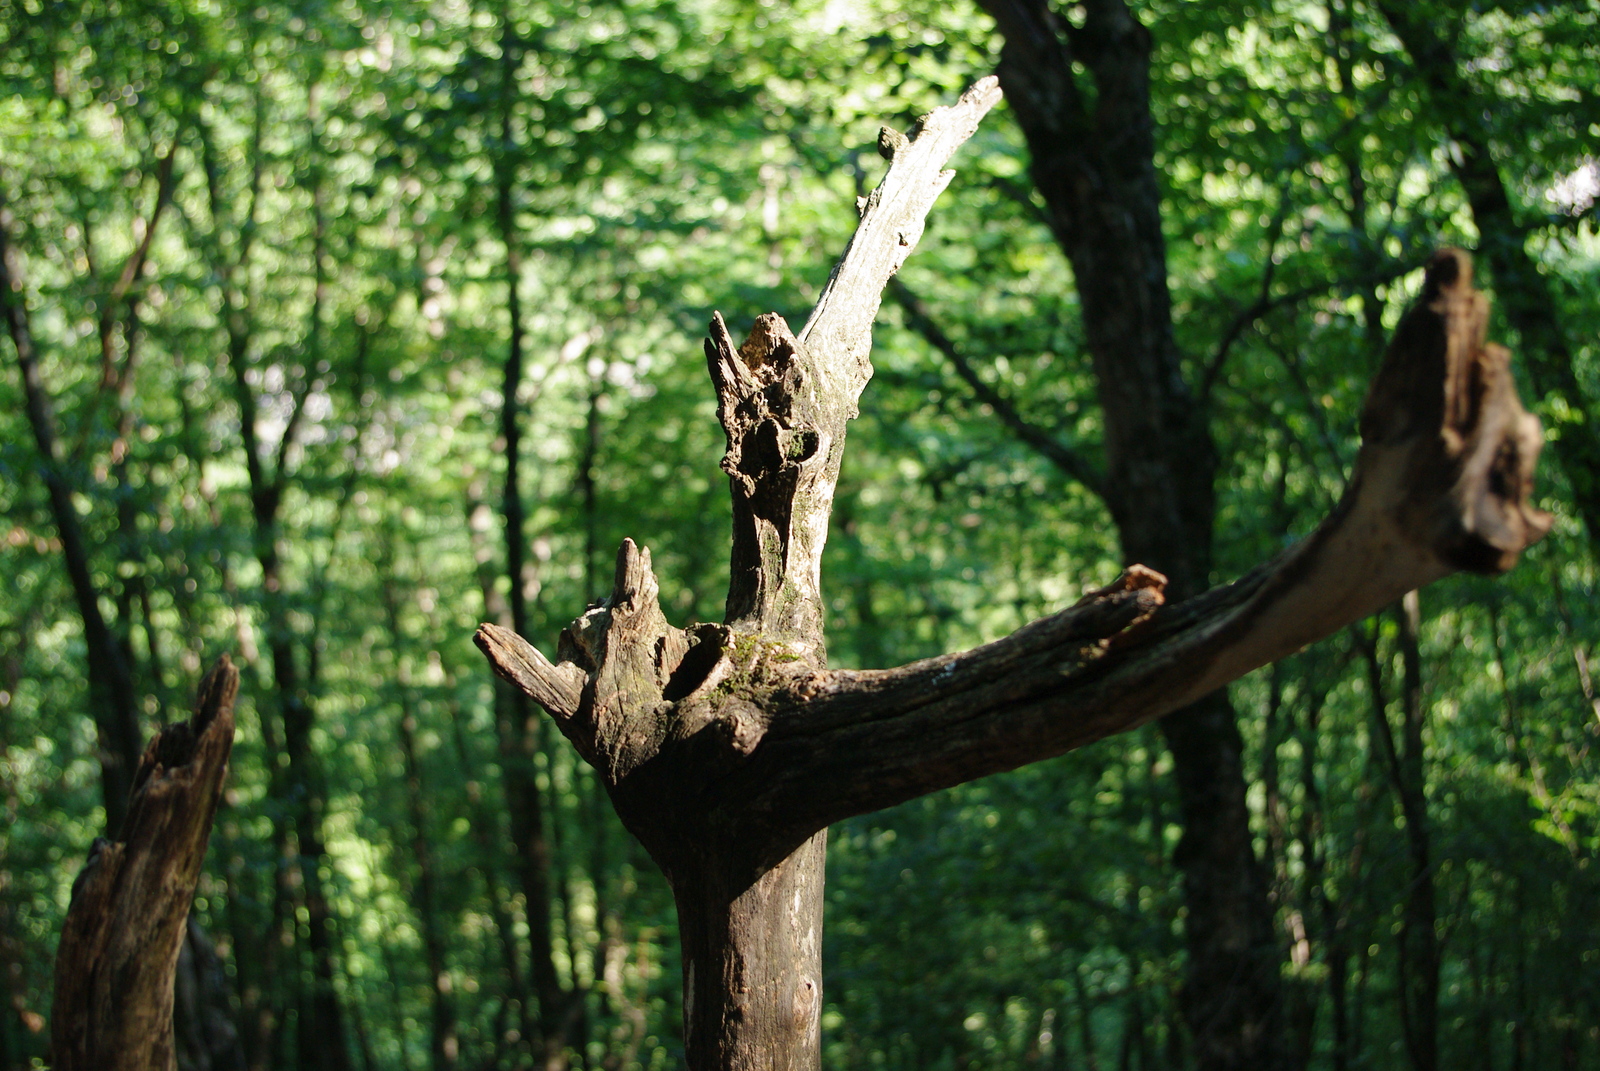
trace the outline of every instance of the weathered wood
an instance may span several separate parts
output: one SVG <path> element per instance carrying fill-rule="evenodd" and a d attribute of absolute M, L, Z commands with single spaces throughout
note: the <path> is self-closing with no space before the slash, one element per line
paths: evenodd
<path fill-rule="evenodd" d="M 135 777 L 125 824 L 117 841 L 98 837 L 75 883 L 56 958 L 52 1025 L 52 1063 L 56 1071 L 160 1071 L 175 1068 L 173 1025 L 174 977 L 187 919 L 227 769 L 234 733 L 233 707 L 239 674 L 224 655 L 202 680 L 192 719 L 161 731 L 146 748 Z"/>
<path fill-rule="evenodd" d="M 1001 97 L 997 78 L 980 79 L 952 106 L 937 109 L 920 120 L 908 136 L 883 128 L 877 146 L 891 166 L 880 185 L 861 201 L 859 225 L 797 338 L 776 312 L 758 316 L 746 341 L 736 349 L 720 314 L 714 316 L 705 349 L 728 447 L 722 466 L 730 476 L 734 519 L 726 623 L 737 630 L 753 630 L 791 645 L 795 652 L 820 664 L 824 661 L 820 567 L 848 423 L 871 373 L 871 333 L 885 286 L 916 246 L 931 207 L 955 174 L 944 166 Z"/>
<path fill-rule="evenodd" d="M 829 823 L 1063 752 L 1148 722 L 1373 611 L 1411 589 L 1459 569 L 1503 571 L 1551 522 L 1527 503 L 1541 432 L 1517 400 L 1503 348 L 1484 344 L 1487 302 L 1471 288 L 1469 258 L 1448 250 L 1433 261 L 1420 302 L 1402 323 L 1363 413 L 1364 444 L 1345 499 L 1309 539 L 1235 583 L 1170 606 L 1164 576 L 1140 566 L 1069 608 L 978 649 L 883 671 L 827 671 L 823 660 L 820 561 L 846 423 L 870 371 L 865 356 L 877 295 L 921 230 L 921 213 L 949 179 L 939 168 L 998 94 L 988 80 L 922 123 L 912 140 L 886 133 L 879 144 L 895 163 L 881 188 L 863 203 L 862 225 L 808 329 L 796 338 L 776 314 L 765 316 L 738 349 L 718 316 L 705 349 L 724 427 L 735 520 L 727 623 L 672 628 L 661 613 L 648 550 L 623 543 L 611 596 L 565 630 L 554 665 L 516 634 L 485 624 L 476 639 L 498 673 L 548 708 L 562 731 L 600 775 L 621 818 L 664 870 L 675 892 L 684 944 L 686 1047 L 691 1068 L 816 1068 L 823 847 Z M 917 198 L 894 189 L 898 180 L 917 186 Z M 925 138 L 944 155 L 922 153 Z"/>

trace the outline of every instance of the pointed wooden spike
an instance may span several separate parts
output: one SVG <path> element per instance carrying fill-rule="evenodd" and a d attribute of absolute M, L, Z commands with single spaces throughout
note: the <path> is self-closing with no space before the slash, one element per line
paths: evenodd
<path fill-rule="evenodd" d="M 616 565 L 611 603 L 613 610 L 639 605 L 641 595 L 653 596 L 655 585 L 648 548 L 641 548 L 630 539 L 624 539 L 619 549 Z"/>

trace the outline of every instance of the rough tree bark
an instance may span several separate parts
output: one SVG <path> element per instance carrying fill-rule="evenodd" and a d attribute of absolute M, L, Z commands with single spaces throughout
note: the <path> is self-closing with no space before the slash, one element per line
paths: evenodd
<path fill-rule="evenodd" d="M 1526 503 L 1542 432 L 1516 399 L 1505 349 L 1483 343 L 1488 303 L 1471 288 L 1467 256 L 1447 250 L 1432 264 L 1420 303 L 1403 322 L 1362 414 L 1363 447 L 1345 499 L 1310 538 L 1236 582 L 1168 606 L 1165 576 L 1135 564 L 1113 585 L 983 648 L 880 671 L 828 671 L 823 646 L 820 562 L 847 423 L 870 374 L 870 331 L 883 288 L 919 239 L 926 214 L 952 175 L 941 168 L 999 97 L 998 81 L 987 78 L 904 136 L 885 129 L 878 146 L 891 165 L 881 186 L 861 202 L 861 223 L 805 328 L 796 336 L 777 314 L 765 314 L 738 348 L 718 315 L 705 348 L 729 448 L 724 459 L 734 502 L 732 573 L 724 623 L 672 628 L 661 613 L 648 550 L 623 542 L 611 596 L 563 631 L 556 664 L 511 630 L 484 624 L 475 637 L 497 672 L 543 706 L 604 783 L 620 816 L 665 872 L 676 897 L 683 945 L 685 1044 L 691 1069 L 817 1068 L 819 1059 L 821 897 L 825 830 L 831 822 L 1055 755 L 1156 719 L 1455 570 L 1504 571 L 1551 523 Z"/>
<path fill-rule="evenodd" d="M 190 908 L 225 777 L 234 734 L 233 706 L 239 674 L 225 655 L 201 681 L 193 718 L 158 733 L 147 748 L 137 770 L 120 841 L 97 838 L 86 864 L 76 880 L 57 953 L 52 1018 L 52 1066 L 58 1071 L 167 1071 L 177 1068 L 173 1026 L 174 980 Z"/>

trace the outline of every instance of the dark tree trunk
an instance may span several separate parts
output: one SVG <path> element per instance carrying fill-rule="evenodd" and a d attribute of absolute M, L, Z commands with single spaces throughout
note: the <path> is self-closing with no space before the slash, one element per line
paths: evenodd
<path fill-rule="evenodd" d="M 211 941 L 191 913 L 188 921 L 176 968 L 174 1003 L 174 1026 L 178 1071 L 244 1071 L 245 1062 L 233 1016 L 231 990 L 223 963 Z"/>
<path fill-rule="evenodd" d="M 1398 609 L 1402 671 L 1401 694 L 1401 746 L 1395 767 L 1397 792 L 1404 812 L 1410 879 L 1405 900 L 1399 946 L 1400 978 L 1404 993 L 1402 1008 L 1407 1044 L 1415 1071 L 1436 1071 L 1438 1064 L 1438 1010 L 1441 954 L 1436 929 L 1436 898 L 1426 787 L 1423 733 L 1426 718 L 1420 648 L 1420 617 L 1418 595 L 1414 591 L 1404 596 Z"/>
<path fill-rule="evenodd" d="M 1321 719 L 1327 692 L 1313 685 L 1300 742 L 1300 774 L 1302 797 L 1297 838 L 1304 863 L 1308 906 L 1307 930 L 1317 927 L 1321 958 L 1326 968 L 1325 985 L 1329 998 L 1332 1040 L 1331 1062 L 1335 1071 L 1348 1071 L 1348 1028 L 1346 1000 L 1347 949 L 1345 935 L 1348 928 L 1347 911 L 1343 903 L 1335 901 L 1328 877 L 1328 849 L 1324 837 L 1325 814 L 1320 765 Z M 1298 1041 L 1297 1066 L 1308 1066 L 1315 1050 L 1315 1017 L 1321 995 L 1310 986 L 1305 998 L 1312 1008 L 1307 1031 Z M 1341 890 L 1341 897 L 1349 898 L 1351 889 Z"/>
<path fill-rule="evenodd" d="M 505 862 L 504 839 L 498 816 L 499 809 L 485 799 L 480 782 L 469 781 L 472 833 L 489 885 L 489 894 L 507 982 L 506 999 L 516 1012 L 520 1037 L 529 1037 L 530 997 L 508 897 L 496 879 Z M 486 504 L 469 511 L 479 583 L 485 618 L 505 624 L 511 619 L 507 605 L 496 585 L 500 572 L 497 553 L 487 536 L 492 512 Z M 511 710 L 514 690 L 503 682 L 495 682 L 494 709 L 497 752 L 504 756 L 510 743 Z M 461 708 L 452 708 L 452 725 L 457 753 L 464 770 L 477 770 L 467 747 L 467 712 Z M 502 786 L 508 800 L 514 795 L 509 772 L 502 757 Z M 503 1039 L 505 1028 L 495 1031 Z M 503 1006 L 502 1017 L 511 1014 Z"/>
<path fill-rule="evenodd" d="M 451 1071 L 458 1066 L 459 1050 L 453 989 L 445 957 L 445 939 L 440 927 L 436 870 L 426 829 L 426 809 L 415 741 L 415 718 L 408 703 L 403 706 L 398 728 L 406 774 L 407 813 L 410 825 L 412 854 L 417 870 L 415 881 L 416 911 L 422 935 L 432 1016 L 430 1035 L 431 1066 L 437 1071 Z"/>
<path fill-rule="evenodd" d="M 1200 1069 L 1269 1069 L 1286 1065 L 1283 1031 L 1281 971 L 1284 957 L 1273 929 L 1265 876 L 1254 854 L 1243 774 L 1243 746 L 1231 704 L 1220 692 L 1161 722 L 1172 755 L 1185 828 L 1174 859 L 1183 874 L 1186 943 L 1189 959 L 1182 1004 Z"/>
<path fill-rule="evenodd" d="M 225 656 L 202 680 L 193 718 L 157 734 L 140 762 L 121 840 L 97 839 L 84 868 L 76 881 L 57 954 L 52 1019 L 52 1062 L 57 1071 L 174 1071 L 176 1064 L 173 1012 L 175 974 L 195 889 L 226 772 L 233 739 L 233 706 L 239 676 Z"/>
<path fill-rule="evenodd" d="M 1425 712 L 1422 701 L 1418 604 L 1415 592 L 1406 594 L 1397 609 L 1401 663 L 1401 736 L 1397 742 L 1390 721 L 1389 704 L 1376 628 L 1366 642 L 1365 656 L 1368 664 L 1368 689 L 1372 697 L 1373 735 L 1403 821 L 1408 862 L 1407 881 L 1400 909 L 1398 960 L 1400 988 L 1400 1018 L 1408 1055 L 1415 1071 L 1434 1071 L 1437 1066 L 1437 1019 L 1440 955 L 1435 927 L 1436 907 L 1422 749 Z"/>
<path fill-rule="evenodd" d="M 537 1020 L 523 1019 L 531 1027 L 545 1071 L 558 1071 L 566 1066 L 567 1026 L 570 998 L 561 985 L 555 966 L 552 924 L 551 850 L 545 830 L 545 803 L 536 781 L 534 761 L 538 750 L 537 712 L 526 696 L 512 689 L 496 693 L 496 720 L 513 848 L 523 893 L 528 931 L 529 972 L 539 1012 Z M 520 632 L 529 627 L 525 590 L 525 511 L 520 484 L 522 416 L 518 396 L 524 377 L 524 320 L 521 302 L 521 241 L 517 227 L 515 197 L 517 180 L 515 115 L 516 76 L 521 50 L 508 10 L 502 10 L 498 126 L 499 145 L 492 160 L 496 186 L 496 223 L 505 258 L 503 266 L 510 334 L 503 374 L 500 421 L 506 464 L 501 503 L 509 593 L 507 603 L 512 628 Z"/>
<path fill-rule="evenodd" d="M 428 805 L 416 743 L 417 721 L 412 698 L 412 684 L 403 662 L 404 643 L 398 594 L 394 589 L 394 559 L 391 535 L 385 534 L 381 562 L 383 599 L 391 646 L 396 662 L 395 678 L 399 686 L 396 731 L 403 763 L 405 811 L 409 828 L 407 834 L 415 876 L 410 879 L 415 900 L 415 913 L 423 945 L 431 1009 L 430 1054 L 432 1071 L 454 1071 L 459 1061 L 459 1041 L 453 989 L 447 967 L 445 929 L 441 924 L 438 891 L 438 876 L 428 829 Z"/>
<path fill-rule="evenodd" d="M 1140 562 L 1167 574 L 1169 596 L 1181 601 L 1206 589 L 1210 575 L 1216 455 L 1205 410 L 1186 385 L 1173 333 L 1149 91 L 1149 35 L 1121 0 L 1090 0 L 1082 29 L 1071 29 L 1041 0 L 984 0 L 1006 40 L 998 73 L 1031 148 L 1033 178 L 1047 205 L 1051 227 L 1072 265 L 1105 422 L 1105 500 L 1120 532 L 1125 562 Z M 1267 1071 L 1284 1065 L 1281 952 L 1275 936 L 1265 877 L 1256 858 L 1249 822 L 1240 734 L 1225 692 L 1164 718 L 1161 728 L 1174 760 L 1184 835 L 1175 859 L 1183 873 L 1189 974 L 1182 1001 L 1200 1069 L 1236 1068 Z M 1093 80 L 1092 95 L 1080 87 L 1073 62 L 1084 64 Z"/>

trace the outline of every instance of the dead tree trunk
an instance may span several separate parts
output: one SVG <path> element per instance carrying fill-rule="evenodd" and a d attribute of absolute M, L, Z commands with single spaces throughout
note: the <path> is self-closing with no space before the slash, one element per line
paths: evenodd
<path fill-rule="evenodd" d="M 225 655 L 202 680 L 193 718 L 158 733 L 147 748 L 137 770 L 120 841 L 98 838 L 74 887 L 57 954 L 52 1019 L 52 1064 L 56 1071 L 172 1071 L 176 1066 L 173 1021 L 174 980 L 187 920 L 226 772 L 234 734 L 233 706 L 239 675 Z"/>
<path fill-rule="evenodd" d="M 1000 96 L 997 81 L 987 78 L 904 136 L 885 129 L 878 146 L 891 165 L 882 185 L 860 204 L 862 221 L 805 328 L 796 337 L 777 314 L 765 314 L 737 349 L 718 315 L 705 348 L 725 433 L 735 521 L 725 623 L 672 628 L 661 614 L 648 551 L 623 543 L 611 596 L 564 630 L 555 665 L 515 632 L 485 624 L 475 637 L 498 673 L 542 705 L 603 781 L 620 816 L 666 873 L 676 896 L 683 946 L 685 1041 L 691 1069 L 817 1068 L 819 1059 L 821 897 L 825 830 L 832 822 L 1055 755 L 1146 723 L 1458 569 L 1501 572 L 1551 523 L 1526 503 L 1542 432 L 1517 401 L 1504 348 L 1483 344 L 1488 302 L 1471 288 L 1468 257 L 1448 250 L 1431 265 L 1421 301 L 1401 325 L 1362 415 L 1364 443 L 1346 498 L 1310 538 L 1236 582 L 1166 606 L 1164 576 L 1138 565 L 1073 606 L 978 649 L 881 671 L 829 671 L 825 664 L 819 567 L 847 423 L 870 376 L 870 332 L 883 287 L 915 245 L 932 202 L 950 181 L 944 164 Z"/>

